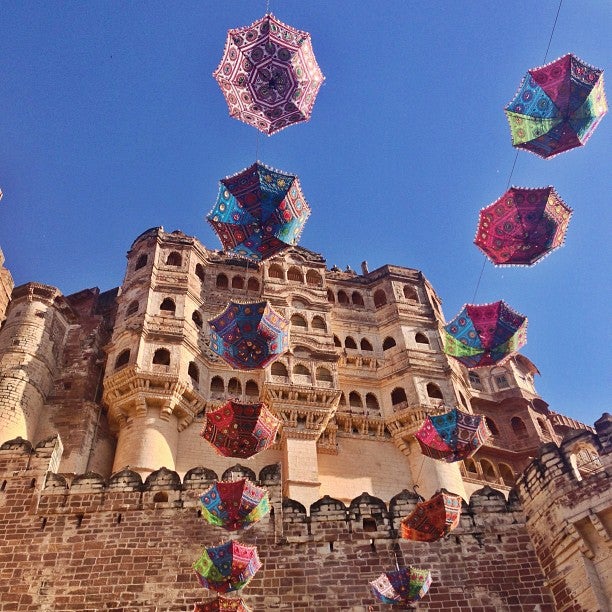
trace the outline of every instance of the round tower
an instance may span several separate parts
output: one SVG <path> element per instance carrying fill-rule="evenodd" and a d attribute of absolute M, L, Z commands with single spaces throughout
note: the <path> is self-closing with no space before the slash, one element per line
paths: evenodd
<path fill-rule="evenodd" d="M 61 294 L 57 288 L 35 283 L 29 283 L 16 288 L 13 292 L 6 319 L 0 333 L 0 440 L 4 441 L 19 437 L 34 441 L 40 412 L 53 385 L 53 379 L 59 362 L 63 338 L 68 324 L 60 302 Z"/>

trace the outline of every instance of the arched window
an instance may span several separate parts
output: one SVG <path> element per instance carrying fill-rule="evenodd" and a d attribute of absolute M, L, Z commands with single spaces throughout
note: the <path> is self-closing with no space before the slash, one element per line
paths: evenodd
<path fill-rule="evenodd" d="M 120 353 L 116 359 L 115 364 L 115 369 L 118 369 L 128 364 L 130 359 L 130 351 L 129 349 L 125 349 Z"/>
<path fill-rule="evenodd" d="M 250 291 L 258 292 L 260 288 L 260 286 L 259 282 L 256 278 L 252 277 L 251 276 L 248 280 L 247 285 L 247 290 Z"/>
<path fill-rule="evenodd" d="M 386 337 L 383 342 L 383 350 L 385 351 L 397 345 L 393 337 Z"/>
<path fill-rule="evenodd" d="M 245 386 L 245 394 L 250 397 L 259 397 L 259 391 L 258 384 L 254 381 L 252 380 L 248 380 Z"/>
<path fill-rule="evenodd" d="M 518 438 L 523 438 L 528 437 L 528 433 L 527 428 L 523 420 L 518 417 L 513 417 L 511 420 L 511 426 L 514 433 Z"/>
<path fill-rule="evenodd" d="M 160 348 L 155 351 L 152 362 L 152 364 L 170 366 L 170 351 L 164 348 Z"/>
<path fill-rule="evenodd" d="M 216 282 L 216 287 L 219 289 L 227 289 L 229 285 L 228 277 L 224 274 L 222 273 L 217 275 Z"/>
<path fill-rule="evenodd" d="M 311 375 L 310 371 L 307 367 L 302 364 L 296 364 L 293 369 L 293 374 L 301 376 L 309 376 Z"/>
<path fill-rule="evenodd" d="M 197 310 L 193 312 L 192 316 L 192 320 L 196 326 L 200 329 L 202 328 L 203 324 L 203 320 L 201 314 Z"/>
<path fill-rule="evenodd" d="M 279 361 L 275 361 L 271 366 L 271 374 L 275 376 L 288 377 L 288 371 L 285 365 Z"/>
<path fill-rule="evenodd" d="M 341 392 L 341 395 L 339 401 L 339 406 L 345 407 L 346 405 L 346 398 L 344 392 Z"/>
<path fill-rule="evenodd" d="M 347 294 L 344 290 L 340 290 L 338 293 L 338 303 L 345 304 L 349 304 L 349 299 Z"/>
<path fill-rule="evenodd" d="M 405 390 L 403 388 L 397 387 L 392 391 L 391 396 L 392 405 L 395 407 L 408 402 Z"/>
<path fill-rule="evenodd" d="M 313 329 L 323 331 L 327 331 L 327 327 L 325 321 L 322 317 L 318 316 L 314 316 L 312 320 L 312 327 Z"/>
<path fill-rule="evenodd" d="M 280 265 L 276 264 L 271 264 L 268 270 L 268 277 L 271 278 L 279 279 L 284 280 L 284 274 L 283 269 Z"/>
<path fill-rule="evenodd" d="M 357 345 L 355 341 L 351 336 L 347 336 L 345 339 L 345 348 L 350 349 L 357 349 Z"/>
<path fill-rule="evenodd" d="M 464 458 L 464 464 L 467 472 L 471 474 L 477 474 L 477 468 L 476 464 L 474 460 L 470 458 L 466 458 L 465 460 Z"/>
<path fill-rule="evenodd" d="M 170 298 L 164 298 L 160 306 L 160 310 L 161 312 L 174 314 L 175 313 L 176 307 L 174 300 Z"/>
<path fill-rule="evenodd" d="M 415 301 L 419 302 L 417 292 L 415 288 L 409 285 L 404 285 L 403 290 L 404 298 L 408 300 Z"/>
<path fill-rule="evenodd" d="M 548 434 L 548 428 L 544 419 L 539 417 L 538 416 L 537 421 L 537 422 L 543 434 Z"/>
<path fill-rule="evenodd" d="M 228 394 L 234 396 L 238 396 L 242 395 L 242 386 L 240 381 L 236 378 L 230 378 L 228 385 Z"/>
<path fill-rule="evenodd" d="M 444 399 L 441 391 L 439 387 L 439 386 L 434 383 L 428 383 L 426 388 L 428 397 L 438 399 Z"/>
<path fill-rule="evenodd" d="M 366 408 L 368 411 L 379 412 L 380 408 L 378 400 L 376 396 L 372 393 L 366 393 Z"/>
<path fill-rule="evenodd" d="M 378 289 L 374 294 L 374 303 L 377 308 L 387 304 L 387 297 L 385 291 L 381 289 Z"/>
<path fill-rule="evenodd" d="M 507 373 L 505 370 L 501 369 L 494 372 L 493 376 L 496 385 L 499 390 L 506 389 L 510 387 L 510 382 L 509 384 Z"/>
<path fill-rule="evenodd" d="M 482 382 L 479 375 L 475 372 L 474 371 L 470 371 L 468 375 L 469 381 L 471 386 L 476 389 L 482 389 Z"/>
<path fill-rule="evenodd" d="M 306 319 L 302 316 L 298 314 L 293 314 L 290 320 L 292 328 L 293 327 L 301 328 L 303 329 L 307 329 L 307 323 Z"/>
<path fill-rule="evenodd" d="M 322 367 L 318 367 L 316 370 L 316 379 L 320 381 L 329 382 L 333 382 L 333 377 L 331 371 L 326 368 Z"/>
<path fill-rule="evenodd" d="M 288 270 L 287 274 L 287 278 L 289 281 L 302 282 L 303 282 L 303 275 L 300 269 L 296 267 L 290 267 Z"/>
<path fill-rule="evenodd" d="M 483 458 L 480 462 L 484 479 L 490 482 L 496 482 L 497 478 L 493 464 L 489 461 Z"/>
<path fill-rule="evenodd" d="M 328 289 L 327 292 L 327 298 L 328 302 L 334 303 L 335 301 L 334 293 L 330 290 L 332 289 Z"/>
<path fill-rule="evenodd" d="M 583 443 L 578 443 L 571 449 L 571 453 L 569 458 L 575 477 L 580 481 L 602 470 L 603 466 L 599 454 L 592 445 Z"/>
<path fill-rule="evenodd" d="M 510 486 L 514 485 L 515 477 L 512 468 L 506 464 L 500 463 L 498 466 L 499 473 L 505 485 Z"/>
<path fill-rule="evenodd" d="M 203 268 L 202 264 L 198 263 L 197 263 L 195 267 L 195 274 L 198 279 L 203 282 L 204 282 L 205 278 L 204 268 Z"/>
<path fill-rule="evenodd" d="M 322 286 L 323 280 L 321 276 L 317 271 L 313 270 L 308 270 L 306 274 L 306 281 L 308 285 L 315 286 Z"/>
<path fill-rule="evenodd" d="M 135 300 L 128 305 L 128 306 L 126 310 L 126 316 L 130 316 L 137 313 L 139 308 L 139 302 Z"/>
<path fill-rule="evenodd" d="M 195 362 L 191 361 L 188 366 L 188 374 L 192 381 L 196 383 L 199 381 L 199 370 Z"/>
<path fill-rule="evenodd" d="M 415 335 L 415 339 L 416 343 L 429 346 L 430 345 L 428 337 L 423 333 L 420 332 Z"/>
<path fill-rule="evenodd" d="M 492 435 L 496 436 L 499 435 L 499 430 L 495 422 L 491 418 L 487 416 L 485 419 L 486 424 Z"/>
<path fill-rule="evenodd" d="M 359 409 L 363 408 L 363 402 L 361 397 L 359 393 L 355 391 L 353 391 L 349 393 L 349 406 L 352 408 L 359 408 Z"/>
<path fill-rule="evenodd" d="M 363 307 L 364 305 L 364 301 L 362 295 L 358 292 L 356 291 L 352 293 L 352 303 L 357 306 Z"/>
<path fill-rule="evenodd" d="M 138 270 L 146 266 L 148 261 L 148 256 L 145 254 L 141 254 L 138 258 L 135 265 L 135 270 Z"/>
<path fill-rule="evenodd" d="M 340 340 L 335 334 L 333 337 L 334 342 L 334 346 L 337 347 L 342 347 L 342 345 Z"/>
<path fill-rule="evenodd" d="M 241 276 L 237 276 L 232 277 L 231 287 L 235 289 L 243 289 L 244 287 L 244 278 Z"/>
<path fill-rule="evenodd" d="M 371 343 L 365 338 L 362 338 L 360 342 L 360 347 L 362 351 L 373 351 L 373 347 Z"/>
<path fill-rule="evenodd" d="M 219 376 L 214 376 L 211 381 L 210 390 L 212 393 L 221 394 L 225 393 L 225 387 L 223 379 Z"/>
<path fill-rule="evenodd" d="M 176 251 L 172 251 L 168 256 L 166 262 L 167 265 L 180 267 L 182 264 L 182 259 L 181 255 L 177 252 Z"/>

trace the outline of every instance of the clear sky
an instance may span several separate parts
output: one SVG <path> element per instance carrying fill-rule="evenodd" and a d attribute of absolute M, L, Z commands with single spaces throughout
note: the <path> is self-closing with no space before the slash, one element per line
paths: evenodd
<path fill-rule="evenodd" d="M 439 293 L 447 320 L 473 299 L 484 258 L 473 244 L 478 211 L 505 192 L 515 155 L 503 109 L 515 93 L 526 70 L 543 64 L 559 1 L 414 0 L 270 0 L 270 10 L 282 21 L 311 33 L 315 53 L 325 77 L 311 120 L 269 138 L 228 116 L 225 102 L 211 74 L 220 62 L 227 29 L 247 25 L 264 15 L 266 1 L 131 2 L 2 0 L 0 10 L 0 185 L 5 195 L 0 204 L 0 245 L 17 284 L 33 280 L 59 287 L 65 295 L 94 285 L 106 290 L 122 283 L 126 251 L 142 230 L 159 225 L 197 236 L 207 247 L 221 246 L 203 218 L 214 204 L 220 179 L 254 163 L 256 155 L 267 165 L 298 174 L 312 211 L 300 244 L 325 256 L 329 265 L 358 269 L 366 259 L 371 270 L 386 263 L 421 269 Z M 539 366 L 538 389 L 552 409 L 591 424 L 610 407 L 610 228 L 612 117 L 606 116 L 587 145 L 547 161 L 520 151 L 511 183 L 528 187 L 554 186 L 574 212 L 565 246 L 531 269 L 485 266 L 475 303 L 503 300 L 529 318 L 528 343 L 522 352 Z M 571 52 L 601 69 L 612 66 L 612 3 L 606 0 L 564 0 L 546 61 Z"/>

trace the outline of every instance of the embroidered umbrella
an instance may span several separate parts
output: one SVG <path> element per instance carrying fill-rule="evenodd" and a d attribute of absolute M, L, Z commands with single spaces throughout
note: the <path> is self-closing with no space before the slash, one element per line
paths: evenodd
<path fill-rule="evenodd" d="M 434 459 L 443 460 L 450 463 L 464 459 L 472 455 L 487 441 L 491 434 L 488 429 L 484 417 L 463 412 L 454 407 L 449 412 L 439 415 L 427 416 L 423 424 L 415 434 L 423 454 Z"/>
<path fill-rule="evenodd" d="M 199 559 L 193 565 L 200 583 L 204 587 L 220 593 L 225 593 L 243 588 L 252 578 L 261 566 L 256 547 L 245 545 L 235 541 L 230 541 L 219 546 L 206 548 Z"/>
<path fill-rule="evenodd" d="M 529 266 L 534 264 L 563 244 L 572 211 L 561 199 L 553 187 L 531 189 L 527 188 L 512 187 L 493 203 L 481 210 L 476 235 L 474 242 L 496 266 L 510 265 Z"/>
<path fill-rule="evenodd" d="M 200 496 L 201 509 L 203 518 L 209 523 L 231 531 L 242 529 L 249 526 L 258 521 L 270 511 L 268 491 L 257 486 L 245 478 L 230 482 L 219 482 L 213 485 Z"/>
<path fill-rule="evenodd" d="M 501 300 L 493 303 L 482 305 L 465 305 L 462 310 L 449 324 L 444 327 L 444 352 L 460 361 L 466 368 L 473 368 L 503 363 L 519 350 L 526 342 L 527 318 L 514 311 Z"/>
<path fill-rule="evenodd" d="M 253 261 L 260 261 L 266 259 L 288 247 L 297 244 L 303 228 L 310 214 L 310 209 L 302 193 L 299 181 L 297 176 L 271 169 L 258 161 L 248 168 L 234 175 L 221 180 L 221 184 L 216 205 L 206 218 L 218 236 L 225 250 Z"/>
<path fill-rule="evenodd" d="M 407 567 L 381 574 L 377 579 L 369 583 L 373 594 L 380 602 L 387 604 L 398 604 L 415 602 L 423 598 L 428 591 L 431 584 L 432 579 L 430 571 L 411 567 Z"/>
<path fill-rule="evenodd" d="M 227 362 L 231 367 L 242 370 L 260 369 L 266 367 L 287 350 L 289 322 L 273 310 L 268 301 L 251 303 L 243 303 L 229 302 L 225 310 L 218 316 L 208 321 L 211 329 L 210 348 Z"/>
<path fill-rule="evenodd" d="M 523 79 L 517 93 L 505 110 L 512 134 L 512 142 L 515 147 L 530 151 L 543 158 L 550 158 L 560 153 L 585 144 L 607 111 L 607 104 L 604 90 L 603 71 L 588 65 L 572 54 L 568 54 L 542 67 L 531 69 Z"/>
<path fill-rule="evenodd" d="M 431 542 L 436 541 L 445 536 L 458 526 L 461 514 L 461 508 L 462 500 L 460 496 L 441 490 L 429 500 L 419 502 L 413 512 L 401 521 L 401 537 L 409 540 Z"/>
<path fill-rule="evenodd" d="M 279 420 L 268 410 L 264 403 L 243 404 L 230 400 L 222 407 L 214 411 L 207 413 L 204 427 L 200 435 L 210 442 L 221 455 L 238 458 L 248 458 L 266 449 L 273 444 L 280 424 Z"/>
<path fill-rule="evenodd" d="M 195 604 L 193 612 L 253 612 L 240 598 L 229 598 L 218 595 L 214 598 Z"/>
<path fill-rule="evenodd" d="M 218 82 L 228 105 L 230 116 L 247 123 L 269 135 L 273 134 L 292 124 L 308 120 L 324 77 L 314 57 L 309 33 L 298 30 L 279 21 L 270 13 L 250 26 L 229 30 L 221 63 L 213 75 Z"/>

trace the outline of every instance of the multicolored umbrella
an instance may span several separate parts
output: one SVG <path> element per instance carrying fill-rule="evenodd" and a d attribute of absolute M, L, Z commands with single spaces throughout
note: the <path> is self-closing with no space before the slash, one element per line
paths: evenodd
<path fill-rule="evenodd" d="M 607 111 L 607 104 L 604 90 L 603 71 L 590 66 L 570 53 L 542 67 L 531 69 L 523 79 L 517 93 L 505 110 L 509 122 L 512 135 L 512 142 L 515 147 L 530 151 L 543 158 L 550 158 L 560 153 L 585 144 Z"/>
<path fill-rule="evenodd" d="M 221 185 L 216 204 L 206 218 L 218 236 L 225 250 L 253 261 L 261 261 L 297 243 L 310 213 L 310 209 L 302 193 L 299 181 L 297 176 L 271 169 L 258 161 L 248 168 L 234 175 L 221 180 Z"/>
<path fill-rule="evenodd" d="M 243 303 L 229 302 L 225 310 L 219 315 L 208 321 L 211 329 L 210 348 L 227 362 L 231 367 L 242 370 L 263 369 L 288 349 L 288 332 L 289 322 L 273 310 L 268 301 L 252 303 Z"/>
<path fill-rule="evenodd" d="M 204 427 L 200 435 L 210 442 L 222 456 L 239 458 L 248 458 L 266 449 L 273 444 L 281 422 L 267 409 L 264 403 L 243 404 L 230 400 L 222 407 L 206 414 L 206 419 Z"/>
<path fill-rule="evenodd" d="M 409 540 L 431 542 L 439 540 L 457 527 L 460 521 L 462 500 L 460 496 L 452 494 L 442 490 L 434 495 L 430 500 L 417 503 L 415 510 L 401 521 L 401 537 Z"/>
<path fill-rule="evenodd" d="M 468 369 L 503 363 L 519 350 L 526 342 L 527 318 L 514 311 L 501 300 L 493 303 L 482 305 L 465 305 L 461 311 L 449 324 L 444 327 L 444 352 L 460 361 Z"/>
<path fill-rule="evenodd" d="M 258 521 L 270 511 L 268 491 L 257 486 L 245 478 L 230 482 L 219 482 L 213 485 L 200 496 L 202 516 L 209 523 L 231 531 L 242 529 L 251 525 Z"/>
<path fill-rule="evenodd" d="M 496 266 L 508 265 L 529 266 L 534 264 L 563 244 L 572 211 L 561 199 L 553 187 L 539 188 L 531 188 L 512 187 L 495 202 L 481 210 L 476 235 L 474 242 Z"/>
<path fill-rule="evenodd" d="M 423 454 L 434 459 L 443 460 L 450 463 L 465 459 L 474 454 L 491 436 L 483 416 L 469 414 L 454 408 L 448 412 L 440 415 L 427 416 L 424 423 L 415 434 Z"/>
<path fill-rule="evenodd" d="M 292 124 L 309 120 L 316 97 L 324 78 L 314 56 L 309 33 L 298 30 L 279 21 L 270 13 L 250 26 L 229 30 L 221 63 L 213 75 L 218 82 L 228 104 L 230 116 L 247 123 L 269 135 L 273 134 Z"/>
<path fill-rule="evenodd" d="M 375 580 L 369 583 L 373 594 L 380 602 L 387 604 L 395 604 L 415 602 L 423 598 L 428 591 L 432 581 L 431 572 L 428 570 L 424 570 L 411 567 L 407 567 L 393 571 L 383 573 Z"/>
<path fill-rule="evenodd" d="M 243 588 L 252 578 L 261 566 L 256 547 L 241 544 L 235 541 L 230 541 L 219 546 L 206 548 L 199 559 L 193 565 L 201 585 L 206 588 L 221 593 L 225 593 Z"/>
<path fill-rule="evenodd" d="M 253 612 L 240 598 L 229 598 L 218 595 L 214 598 L 195 604 L 193 612 Z"/>

